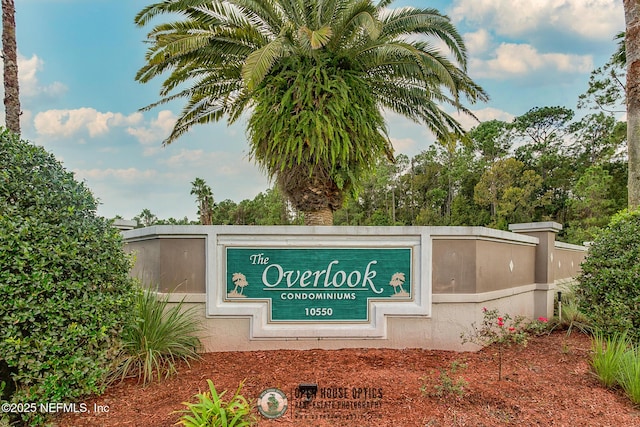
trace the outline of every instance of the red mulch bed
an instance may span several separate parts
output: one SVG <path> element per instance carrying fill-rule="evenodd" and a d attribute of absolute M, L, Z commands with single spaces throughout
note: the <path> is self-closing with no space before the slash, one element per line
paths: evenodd
<path fill-rule="evenodd" d="M 589 368 L 590 338 L 577 332 L 568 336 L 562 331 L 532 339 L 526 347 L 510 347 L 504 352 L 503 380 L 498 382 L 497 348 L 490 347 L 476 353 L 462 353 L 413 349 L 402 350 L 370 349 L 206 353 L 199 362 L 181 366 L 177 376 L 143 388 L 134 381 L 127 381 L 110 388 L 103 395 L 85 402 L 92 413 L 66 414 L 56 420 L 60 426 L 172 426 L 180 417 L 174 411 L 184 409 L 182 402 L 191 401 L 194 394 L 207 389 L 206 379 L 212 379 L 218 391 L 227 390 L 231 395 L 242 380 L 246 380 L 242 393 L 253 403 L 265 388 L 278 388 L 287 393 L 289 408 L 281 418 L 267 419 L 256 413 L 259 426 L 429 426 L 640 426 L 640 413 L 619 390 L 608 390 L 600 386 Z M 453 394 L 437 397 L 435 386 L 440 384 L 439 369 L 448 369 L 453 361 L 463 362 L 467 367 L 450 377 L 462 377 L 468 383 L 461 398 Z M 312 402 L 317 408 L 300 409 L 302 400 L 295 397 L 294 391 L 300 383 L 317 383 L 325 395 L 318 394 Z M 345 389 L 347 396 L 331 398 L 325 394 L 335 388 Z M 94 404 L 108 408 L 108 412 L 94 413 Z M 425 385 L 427 394 L 420 392 Z"/>

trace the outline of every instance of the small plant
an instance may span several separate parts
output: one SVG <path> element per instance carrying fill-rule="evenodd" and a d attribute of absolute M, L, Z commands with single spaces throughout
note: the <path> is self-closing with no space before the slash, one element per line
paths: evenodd
<path fill-rule="evenodd" d="M 153 380 L 155 374 L 159 381 L 163 373 L 165 378 L 176 372 L 176 363 L 180 360 L 188 362 L 199 358 L 198 350 L 201 346 L 200 340 L 196 335 L 201 328 L 193 310 L 183 310 L 183 302 L 168 308 L 168 295 L 160 298 L 152 291 L 147 289 L 138 293 L 135 304 L 135 317 L 132 323 L 125 328 L 123 335 L 123 347 L 120 355 L 118 368 L 112 373 L 112 381 L 119 379 L 123 380 L 129 377 L 136 377 L 142 380 L 145 385 Z"/>
<path fill-rule="evenodd" d="M 244 380 L 239 386 L 232 398 L 228 402 L 223 400 L 226 391 L 218 393 L 212 381 L 207 379 L 209 387 L 209 392 L 195 394 L 198 403 L 182 402 L 188 408 L 177 412 L 183 414 L 177 424 L 187 427 L 199 427 L 203 426 L 212 427 L 245 427 L 254 425 L 256 421 L 254 416 L 251 413 L 251 407 L 245 397 L 240 392 L 244 384 Z"/>
<path fill-rule="evenodd" d="M 550 330 L 558 329 L 562 330 L 566 330 L 568 336 L 573 332 L 574 328 L 583 333 L 591 333 L 591 328 L 589 324 L 589 320 L 586 315 L 582 312 L 579 306 L 579 302 L 575 292 L 577 285 L 575 281 L 565 285 L 561 288 L 562 294 L 559 306 L 560 312 L 554 318 Z"/>
<path fill-rule="evenodd" d="M 600 331 L 593 336 L 592 345 L 593 354 L 591 363 L 595 374 L 603 385 L 608 388 L 613 388 L 616 384 L 621 362 L 630 344 L 629 340 L 625 333 L 606 336 Z"/>
<path fill-rule="evenodd" d="M 487 308 L 483 308 L 484 318 L 481 326 L 477 327 L 474 321 L 471 333 L 461 333 L 462 344 L 469 342 L 483 346 L 487 346 L 496 344 L 498 348 L 498 380 L 502 380 L 502 361 L 503 349 L 508 346 L 515 344 L 526 346 L 528 340 L 528 336 L 526 319 L 522 316 L 516 316 L 513 320 L 509 314 L 500 315 L 497 309 L 488 310 Z"/>
<path fill-rule="evenodd" d="M 465 369 L 467 365 L 456 360 L 451 363 L 449 370 L 442 368 L 439 369 L 439 384 L 434 385 L 435 395 L 439 397 L 454 396 L 462 397 L 468 384 L 468 383 L 463 377 L 459 376 L 456 378 L 452 378 L 457 374 L 460 369 Z M 425 384 L 423 384 L 420 389 L 423 395 L 429 394 L 429 387 Z M 426 378 L 422 378 L 423 381 L 426 381 Z"/>
<path fill-rule="evenodd" d="M 549 333 L 550 329 L 549 322 L 546 317 L 540 316 L 536 320 L 532 321 L 526 325 L 524 329 L 528 334 L 536 336 L 540 336 Z"/>
<path fill-rule="evenodd" d="M 626 351 L 619 361 L 619 368 L 616 377 L 618 383 L 632 402 L 636 405 L 640 405 L 640 347 L 637 346 Z"/>

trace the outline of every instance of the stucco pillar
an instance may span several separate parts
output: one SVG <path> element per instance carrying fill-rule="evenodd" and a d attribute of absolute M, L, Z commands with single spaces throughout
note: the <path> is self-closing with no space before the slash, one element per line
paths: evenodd
<path fill-rule="evenodd" d="M 523 234 L 538 238 L 539 242 L 536 248 L 535 271 L 535 281 L 537 285 L 534 297 L 534 315 L 536 318 L 542 316 L 548 318 L 553 317 L 554 305 L 555 275 L 554 253 L 555 249 L 555 242 L 557 233 L 562 230 L 562 225 L 555 222 L 538 222 L 532 223 L 509 224 L 509 230 L 515 233 Z"/>

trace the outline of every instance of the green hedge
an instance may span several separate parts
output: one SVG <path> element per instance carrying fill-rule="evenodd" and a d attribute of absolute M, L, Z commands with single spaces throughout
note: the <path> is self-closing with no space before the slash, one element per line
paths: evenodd
<path fill-rule="evenodd" d="M 594 328 L 607 335 L 626 332 L 628 337 L 636 342 L 640 342 L 640 211 L 624 211 L 614 217 L 609 225 L 598 236 L 589 250 L 588 256 L 583 264 L 577 291 L 580 307 Z"/>
<path fill-rule="evenodd" d="M 3 399 L 21 403 L 76 402 L 81 396 L 103 392 L 105 378 L 119 349 L 121 329 L 130 319 L 135 287 L 128 274 L 131 260 L 123 253 L 120 233 L 105 219 L 96 215 L 97 203 L 90 191 L 46 151 L 3 130 L 0 136 L 0 380 L 6 383 Z M 34 424 L 39 420 L 23 414 L 23 418 Z"/>

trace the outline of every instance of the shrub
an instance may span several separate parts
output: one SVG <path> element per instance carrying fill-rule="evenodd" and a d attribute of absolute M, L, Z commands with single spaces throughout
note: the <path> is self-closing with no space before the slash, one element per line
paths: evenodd
<path fill-rule="evenodd" d="M 0 133 L 0 379 L 8 384 L 3 398 L 17 403 L 38 402 L 72 402 L 83 396 L 103 391 L 105 374 L 112 368 L 111 364 L 119 349 L 119 340 L 123 325 L 130 319 L 135 286 L 129 276 L 130 260 L 123 252 L 121 235 L 107 220 L 96 215 L 97 203 L 90 191 L 45 150 L 25 141 L 5 130 Z M 35 415 L 27 421 L 34 424 L 42 421 Z"/>
<path fill-rule="evenodd" d="M 627 332 L 630 339 L 637 343 L 640 338 L 640 211 L 624 211 L 614 217 L 608 227 L 600 233 L 590 249 L 587 258 L 583 263 L 577 293 L 581 310 L 586 316 L 592 326 L 606 334 Z"/>
<path fill-rule="evenodd" d="M 228 402 L 223 400 L 226 390 L 219 394 L 211 380 L 207 380 L 209 387 L 209 392 L 196 394 L 197 403 L 182 402 L 188 409 L 177 411 L 183 414 L 178 423 L 186 427 L 197 427 L 201 426 L 222 427 L 248 427 L 255 424 L 255 419 L 251 413 L 251 407 L 245 397 L 240 394 L 243 383 L 240 384 L 233 397 Z"/>
<path fill-rule="evenodd" d="M 187 362 L 199 358 L 197 351 L 202 346 L 196 334 L 201 328 L 193 310 L 182 310 L 182 302 L 174 306 L 168 308 L 168 294 L 159 299 L 156 293 L 147 289 L 139 292 L 135 302 L 135 318 L 125 329 L 123 335 L 123 345 L 119 360 L 119 365 L 112 375 L 112 379 L 123 379 L 129 377 L 136 377 L 141 379 L 145 385 L 152 380 L 155 372 L 159 381 L 162 374 L 166 377 L 176 372 L 176 361 L 183 360 Z"/>

